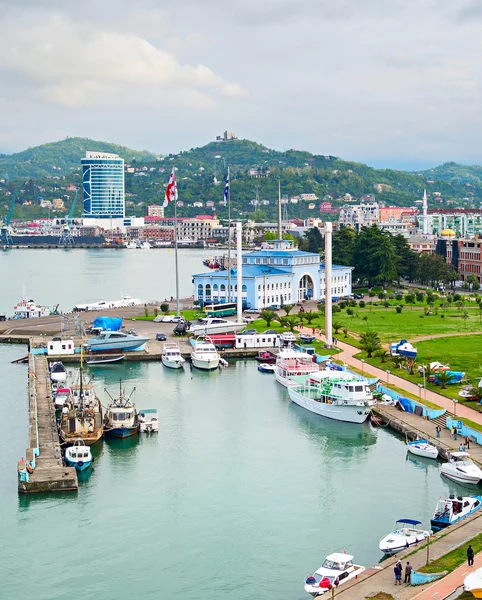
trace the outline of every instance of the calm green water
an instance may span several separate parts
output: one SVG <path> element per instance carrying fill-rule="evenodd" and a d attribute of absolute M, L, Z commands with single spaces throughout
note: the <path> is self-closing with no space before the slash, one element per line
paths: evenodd
<path fill-rule="evenodd" d="M 188 594 L 199 600 L 222 598 L 234 600 L 302 599 L 304 577 L 320 565 L 327 553 L 345 548 L 367 567 L 381 559 L 377 541 L 390 530 L 396 518 L 419 518 L 427 524 L 439 496 L 458 489 L 440 478 L 436 464 L 406 459 L 405 444 L 387 430 L 331 422 L 290 404 L 287 392 L 271 376 L 258 373 L 254 361 L 238 361 L 223 372 L 169 371 L 159 363 L 124 364 L 96 370 L 96 388 L 103 399 L 106 385 L 114 390 L 119 376 L 137 388 L 137 406 L 158 408 L 160 421 L 160 435 L 123 442 L 104 442 L 98 447 L 95 470 L 76 495 L 18 498 L 16 490 L 16 460 L 23 455 L 27 437 L 26 367 L 9 363 L 23 352 L 20 348 L 0 346 L 0 379 L 2 383 L 0 455 L 0 509 L 3 552 L 0 570 L 3 598 L 24 597 L 39 600 L 95 599 L 112 600 L 175 598 Z"/>
<path fill-rule="evenodd" d="M 78 303 L 118 299 L 121 291 L 146 301 L 167 299 L 175 294 L 175 280 L 174 251 L 170 249 L 132 250 L 117 250 L 107 249 L 65 250 L 16 250 L 0 251 L 0 274 L 3 282 L 7 282 L 0 295 L 0 314 L 13 315 L 13 307 L 21 298 L 24 285 L 28 296 L 40 304 L 52 306 L 60 303 L 60 310 L 68 312 Z M 214 255 L 212 250 L 193 250 L 179 249 L 180 296 L 185 297 L 193 295 L 192 274 L 206 271 L 201 261 L 208 255 Z"/>

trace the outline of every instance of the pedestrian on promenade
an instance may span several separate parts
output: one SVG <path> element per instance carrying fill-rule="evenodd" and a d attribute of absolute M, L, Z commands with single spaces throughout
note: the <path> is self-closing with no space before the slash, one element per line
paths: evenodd
<path fill-rule="evenodd" d="M 404 583 L 409 583 L 410 581 L 410 576 L 412 571 L 412 567 L 408 561 L 407 562 L 405 569 L 405 574 Z"/>
<path fill-rule="evenodd" d="M 469 545 L 467 551 L 468 567 L 473 566 L 474 562 L 474 550 L 473 550 L 471 545 Z"/>
<path fill-rule="evenodd" d="M 402 565 L 400 561 L 398 561 L 395 566 L 394 569 L 395 581 L 395 585 L 401 585 L 402 567 Z"/>
<path fill-rule="evenodd" d="M 439 425 L 437 425 L 436 428 L 436 437 L 439 438 L 440 438 L 441 429 Z"/>
<path fill-rule="evenodd" d="M 468 451 L 470 448 L 470 439 L 467 435 L 465 438 L 465 445 Z"/>
<path fill-rule="evenodd" d="M 313 326 L 312 331 L 312 335 L 315 335 L 316 334 L 316 330 Z"/>
<path fill-rule="evenodd" d="M 454 425 L 452 429 L 453 439 L 456 440 L 457 440 L 457 430 L 455 426 Z"/>

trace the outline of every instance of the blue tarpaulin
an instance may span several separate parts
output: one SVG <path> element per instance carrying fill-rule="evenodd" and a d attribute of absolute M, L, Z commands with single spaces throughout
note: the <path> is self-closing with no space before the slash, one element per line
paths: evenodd
<path fill-rule="evenodd" d="M 93 328 L 96 328 L 109 331 L 117 331 L 121 329 L 122 323 L 122 319 L 113 317 L 97 317 L 93 322 Z"/>

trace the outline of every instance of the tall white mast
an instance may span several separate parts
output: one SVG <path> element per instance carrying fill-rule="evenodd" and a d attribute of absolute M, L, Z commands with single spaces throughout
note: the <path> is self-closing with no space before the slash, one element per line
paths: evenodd
<path fill-rule="evenodd" d="M 278 210 L 278 239 L 282 241 L 282 227 L 281 208 L 281 195 L 280 182 L 280 178 L 278 181 Z"/>
<path fill-rule="evenodd" d="M 177 211 L 177 200 L 178 196 L 177 191 L 177 183 L 176 186 L 176 191 L 174 201 L 174 237 L 175 259 L 175 273 L 176 295 L 176 316 L 180 316 L 179 284 L 178 261 L 178 234 Z"/>
<path fill-rule="evenodd" d="M 332 222 L 326 222 L 325 225 L 325 300 L 325 331 L 326 343 L 328 347 L 331 347 L 333 342 L 332 335 Z"/>
<path fill-rule="evenodd" d="M 230 169 L 228 165 L 228 183 L 229 181 L 228 188 L 228 297 L 227 302 L 231 302 L 231 214 L 230 191 L 231 184 L 230 179 Z"/>

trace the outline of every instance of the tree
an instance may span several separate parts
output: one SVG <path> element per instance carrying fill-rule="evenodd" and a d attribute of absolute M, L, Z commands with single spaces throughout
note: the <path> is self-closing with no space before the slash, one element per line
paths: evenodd
<path fill-rule="evenodd" d="M 390 355 L 386 350 L 382 349 L 380 349 L 376 354 L 377 357 L 380 358 L 381 363 L 385 363 L 390 356 Z"/>
<path fill-rule="evenodd" d="M 437 379 L 440 384 L 441 388 L 442 389 L 446 389 L 447 385 L 450 381 L 452 376 L 448 375 L 447 371 L 442 371 L 437 374 Z"/>
<path fill-rule="evenodd" d="M 168 314 L 169 312 L 169 304 L 167 303 L 162 303 L 160 306 L 161 311 L 165 314 Z"/>
<path fill-rule="evenodd" d="M 307 231 L 302 239 L 299 244 L 299 249 L 307 252 L 320 253 L 323 249 L 324 243 L 323 238 L 320 231 L 318 227 L 313 227 Z"/>
<path fill-rule="evenodd" d="M 355 230 L 349 227 L 341 227 L 338 231 L 334 232 L 332 238 L 332 251 L 333 263 L 346 266 L 353 266 L 353 254 L 356 235 Z"/>
<path fill-rule="evenodd" d="M 397 279 L 397 259 L 394 246 L 389 233 L 383 232 L 375 224 L 370 227 L 363 227 L 356 239 L 354 246 L 354 251 L 353 256 L 355 269 L 354 276 L 366 281 L 370 287 L 374 284 L 385 284 Z"/>
<path fill-rule="evenodd" d="M 293 309 L 294 305 L 292 304 L 284 304 L 282 307 L 283 310 L 285 311 L 286 315 L 289 315 L 290 311 Z"/>
<path fill-rule="evenodd" d="M 360 345 L 362 349 L 367 353 L 367 357 L 371 358 L 374 352 L 380 350 L 381 346 L 381 341 L 378 333 L 372 330 L 369 330 L 361 334 L 360 339 Z"/>
<path fill-rule="evenodd" d="M 467 325 L 467 321 L 469 317 L 469 314 L 467 310 L 464 310 L 462 316 L 463 321 L 464 319 L 464 327 L 466 331 Z"/>
<path fill-rule="evenodd" d="M 318 315 L 316 312 L 312 311 L 305 311 L 305 313 L 303 313 L 303 315 L 309 325 L 311 324 L 314 319 L 318 317 Z"/>
<path fill-rule="evenodd" d="M 278 316 L 276 312 L 268 309 L 263 309 L 259 314 L 261 319 L 265 320 L 267 327 L 269 327 L 272 321 L 277 320 Z"/>
<path fill-rule="evenodd" d="M 332 325 L 335 335 L 339 333 L 340 329 L 341 331 L 343 327 L 343 324 L 339 322 L 336 321 L 332 323 Z"/>
<path fill-rule="evenodd" d="M 397 269 L 398 281 L 402 278 L 407 278 L 411 282 L 415 279 L 418 262 L 419 254 L 412 251 L 406 238 L 402 234 L 398 234 L 394 236 L 393 235 L 391 240 L 394 247 L 397 260 L 396 265 Z"/>
<path fill-rule="evenodd" d="M 298 324 L 298 319 L 297 315 L 288 315 L 280 318 L 280 322 L 282 326 L 290 328 L 288 329 L 293 332 Z"/>

